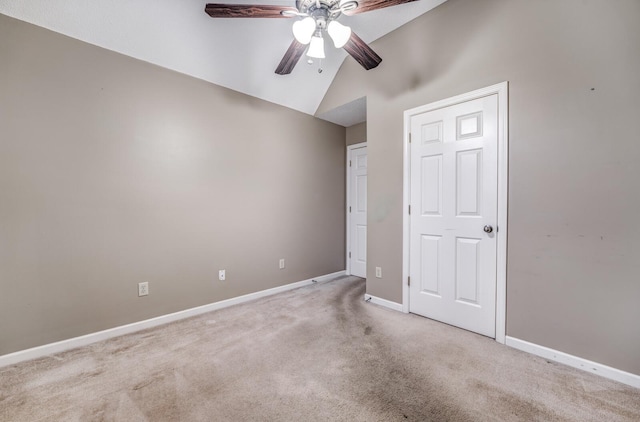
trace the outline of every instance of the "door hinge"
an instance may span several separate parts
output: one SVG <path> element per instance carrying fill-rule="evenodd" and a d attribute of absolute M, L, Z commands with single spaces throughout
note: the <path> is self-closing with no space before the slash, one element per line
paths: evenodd
<path fill-rule="evenodd" d="M 412 134 L 410 131 L 409 136 L 409 143 L 411 143 L 412 139 Z"/>
<path fill-rule="evenodd" d="M 411 213 L 411 205 L 408 206 L 408 212 L 410 216 Z"/>
<path fill-rule="evenodd" d="M 352 165 L 352 161 L 350 159 L 349 161 L 349 167 L 353 166 Z"/>
<path fill-rule="evenodd" d="M 349 213 L 351 213 L 351 206 L 349 206 Z"/>
<path fill-rule="evenodd" d="M 351 252 L 349 252 L 348 256 L 349 254 L 349 258 L 351 258 Z"/>
<path fill-rule="evenodd" d="M 410 287 L 411 282 L 410 281 L 410 275 L 408 278 L 408 284 Z"/>

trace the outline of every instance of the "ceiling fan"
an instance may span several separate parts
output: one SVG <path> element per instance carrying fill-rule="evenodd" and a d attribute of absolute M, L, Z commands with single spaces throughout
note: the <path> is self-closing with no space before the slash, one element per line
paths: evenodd
<path fill-rule="evenodd" d="M 296 7 L 284 6 L 210 3 L 206 5 L 205 12 L 210 16 L 216 18 L 302 18 L 293 23 L 294 39 L 275 71 L 276 74 L 283 75 L 291 73 L 305 51 L 309 57 L 321 59 L 325 57 L 323 33 L 328 33 L 336 48 L 343 48 L 362 66 L 367 70 L 377 67 L 382 60 L 369 46 L 348 27 L 336 21 L 343 14 L 348 16 L 410 2 L 415 0 L 296 0 Z"/>

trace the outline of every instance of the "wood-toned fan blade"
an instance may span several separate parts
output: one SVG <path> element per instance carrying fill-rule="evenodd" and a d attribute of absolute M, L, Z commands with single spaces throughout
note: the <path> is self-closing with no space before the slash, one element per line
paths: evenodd
<path fill-rule="evenodd" d="M 350 38 L 343 48 L 362 66 L 367 70 L 377 67 L 383 59 L 375 53 L 368 45 L 353 32 L 352 33 Z"/>
<path fill-rule="evenodd" d="M 349 16 L 370 11 L 384 8 L 398 5 L 410 2 L 417 1 L 415 0 L 358 0 L 358 7 L 352 10 L 342 12 Z"/>
<path fill-rule="evenodd" d="M 210 16 L 216 18 L 281 18 L 292 17 L 281 14 L 282 11 L 288 11 L 297 12 L 297 10 L 293 7 L 269 5 L 254 5 L 232 4 L 224 4 L 213 3 L 205 5 L 205 12 Z"/>
<path fill-rule="evenodd" d="M 294 39 L 278 66 L 275 72 L 277 74 L 283 75 L 290 74 L 300 59 L 306 48 L 306 45 L 303 44 Z"/>

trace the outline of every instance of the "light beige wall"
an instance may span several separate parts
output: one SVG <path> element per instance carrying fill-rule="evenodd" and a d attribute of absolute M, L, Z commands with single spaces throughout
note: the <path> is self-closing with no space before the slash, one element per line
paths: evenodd
<path fill-rule="evenodd" d="M 345 129 L 337 125 L 83 43 L 0 15 L 0 355 L 329 273 L 344 269 Z M 150 296 L 137 298 L 137 282 L 150 281 Z M 226 282 L 217 281 L 218 268 L 227 270 Z M 278 270 L 278 258 L 286 258 L 286 270 Z"/>
<path fill-rule="evenodd" d="M 402 135 L 404 110 L 500 82 L 509 80 L 510 122 L 508 280 L 507 334 L 640 375 L 640 304 L 640 225 L 637 220 L 640 201 L 640 144 L 635 123 L 640 115 L 640 2 L 633 0 L 600 1 L 451 0 L 371 45 L 384 59 L 379 68 L 366 73 L 350 59 L 343 65 L 319 109 L 319 113 L 367 95 L 368 161 L 368 273 L 376 266 L 382 266 L 384 278 L 367 280 L 368 293 L 395 302 L 401 302 L 402 226 Z"/>
<path fill-rule="evenodd" d="M 367 138 L 366 129 L 367 131 L 366 122 L 360 123 L 347 128 L 346 131 L 346 146 L 347 146 L 363 142 L 366 142 Z"/>

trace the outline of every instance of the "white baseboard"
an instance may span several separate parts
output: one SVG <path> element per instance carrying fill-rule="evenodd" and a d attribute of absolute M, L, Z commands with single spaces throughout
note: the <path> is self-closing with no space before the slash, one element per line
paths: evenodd
<path fill-rule="evenodd" d="M 638 388 L 640 388 L 640 376 L 585 359 L 539 345 L 515 338 L 506 336 L 506 345 L 532 354 L 582 370 Z"/>
<path fill-rule="evenodd" d="M 402 304 L 383 299 L 367 294 L 364 295 L 364 300 L 368 302 L 391 309 L 396 311 L 403 312 Z"/>
<path fill-rule="evenodd" d="M 315 283 L 329 281 L 345 275 L 345 270 L 333 273 L 249 294 L 169 314 L 117 327 L 77 337 L 28 349 L 0 356 L 0 367 L 11 365 L 21 362 L 38 358 L 84 346 L 101 341 L 150 328 L 224 308 L 268 296 L 306 286 Z"/>

